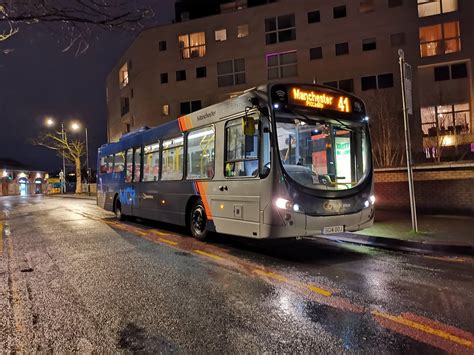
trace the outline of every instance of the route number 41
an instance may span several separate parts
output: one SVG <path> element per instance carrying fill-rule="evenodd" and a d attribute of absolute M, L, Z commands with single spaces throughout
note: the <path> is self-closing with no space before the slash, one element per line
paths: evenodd
<path fill-rule="evenodd" d="M 338 107 L 341 112 L 350 112 L 349 105 L 349 101 L 347 97 L 341 97 L 339 98 Z"/>

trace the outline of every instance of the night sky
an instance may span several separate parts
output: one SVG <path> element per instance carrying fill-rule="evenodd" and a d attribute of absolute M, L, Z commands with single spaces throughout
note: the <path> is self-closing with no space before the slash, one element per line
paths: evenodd
<path fill-rule="evenodd" d="M 76 58 L 73 52 L 61 53 L 66 44 L 60 38 L 44 30 L 40 25 L 21 26 L 20 32 L 10 40 L 0 43 L 0 158 L 8 158 L 16 160 L 40 170 L 59 170 L 62 161 L 54 152 L 41 147 L 31 145 L 28 140 L 34 137 L 44 126 L 44 117 L 50 115 L 61 121 L 68 122 L 73 119 L 81 122 L 88 127 L 89 137 L 90 165 L 95 167 L 97 148 L 106 142 L 106 123 L 107 113 L 105 93 L 105 83 L 106 77 L 121 55 L 138 33 L 110 32 L 100 32 L 98 40 L 91 41 L 89 51 Z M 173 0 L 157 0 L 156 16 L 159 23 L 169 23 L 173 17 Z M 13 49 L 9 54 L 2 53 L 7 49 Z"/>

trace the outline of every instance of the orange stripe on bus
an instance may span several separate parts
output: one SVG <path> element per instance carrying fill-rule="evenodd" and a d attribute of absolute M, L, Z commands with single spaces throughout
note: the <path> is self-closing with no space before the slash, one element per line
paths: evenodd
<path fill-rule="evenodd" d="M 212 220 L 213 219 L 212 214 L 212 212 L 209 205 L 207 197 L 207 187 L 206 183 L 200 182 L 196 182 L 198 187 L 198 192 L 201 196 L 202 201 L 203 203 L 207 218 L 210 220 Z"/>

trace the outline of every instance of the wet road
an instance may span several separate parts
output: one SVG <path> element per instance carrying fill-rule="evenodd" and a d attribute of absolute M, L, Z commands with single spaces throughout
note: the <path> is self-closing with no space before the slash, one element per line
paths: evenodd
<path fill-rule="evenodd" d="M 0 351 L 131 351 L 192 353 L 213 352 L 277 352 L 332 353 L 351 352 L 474 353 L 473 288 L 473 260 L 466 258 L 427 257 L 326 242 L 308 241 L 270 245 L 218 235 L 209 243 L 196 242 L 181 229 L 152 223 L 118 222 L 108 213 L 95 206 L 95 201 L 66 198 L 39 197 L 0 197 Z"/>

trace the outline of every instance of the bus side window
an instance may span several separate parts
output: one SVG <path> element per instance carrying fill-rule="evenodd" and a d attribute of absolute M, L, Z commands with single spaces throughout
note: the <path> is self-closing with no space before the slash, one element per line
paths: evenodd
<path fill-rule="evenodd" d="M 124 152 L 120 152 L 120 153 L 115 154 L 114 159 L 114 173 L 120 173 L 124 171 L 124 158 L 125 160 Z"/>
<path fill-rule="evenodd" d="M 131 183 L 132 182 L 133 170 L 133 153 L 132 149 L 128 149 L 126 152 L 126 167 L 125 182 Z"/>
<path fill-rule="evenodd" d="M 134 167 L 133 182 L 140 182 L 141 176 L 141 158 L 142 154 L 141 151 L 142 150 L 140 146 L 139 148 L 134 148 Z"/>
<path fill-rule="evenodd" d="M 162 163 L 161 180 L 181 180 L 183 177 L 183 162 L 184 140 L 183 135 L 170 139 L 162 141 Z"/>
<path fill-rule="evenodd" d="M 240 118 L 227 122 L 226 127 L 226 149 L 224 173 L 225 177 L 257 177 L 259 168 L 258 165 L 259 160 L 258 153 L 259 140 L 258 125 L 259 120 L 254 119 L 252 120 Z M 248 127 L 249 123 L 254 125 L 253 130 Z M 244 129 L 248 134 L 244 135 Z"/>
<path fill-rule="evenodd" d="M 215 134 L 214 127 L 206 127 L 190 132 L 187 136 L 187 179 L 212 179 L 214 175 Z"/>
<path fill-rule="evenodd" d="M 260 177 L 262 178 L 266 177 L 270 173 L 271 167 L 271 148 L 270 127 L 270 123 L 266 117 L 263 117 L 260 122 L 261 139 L 260 162 Z"/>
<path fill-rule="evenodd" d="M 100 160 L 100 173 L 103 174 L 107 173 L 107 157 L 101 157 Z"/>

